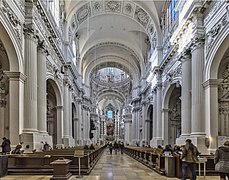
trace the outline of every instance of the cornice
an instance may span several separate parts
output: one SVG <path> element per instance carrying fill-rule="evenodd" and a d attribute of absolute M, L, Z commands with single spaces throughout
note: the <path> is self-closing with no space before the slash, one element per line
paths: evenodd
<path fill-rule="evenodd" d="M 9 76 L 9 79 L 13 81 L 17 81 L 20 80 L 21 82 L 25 82 L 25 81 L 27 77 L 27 76 L 23 74 L 20 72 L 14 72 L 8 71 L 4 71 L 4 73 L 5 73 L 8 78 Z"/>

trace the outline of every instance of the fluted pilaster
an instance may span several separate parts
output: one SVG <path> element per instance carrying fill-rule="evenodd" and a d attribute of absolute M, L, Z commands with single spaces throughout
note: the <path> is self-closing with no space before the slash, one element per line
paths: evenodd
<path fill-rule="evenodd" d="M 25 115 L 23 132 L 37 132 L 37 81 L 37 44 L 38 40 L 36 35 L 33 29 L 26 29 L 24 30 L 25 38 L 25 74 L 27 78 L 25 82 Z"/>
<path fill-rule="evenodd" d="M 46 63 L 46 58 L 48 54 L 48 52 L 44 44 L 44 41 L 40 41 L 38 44 L 37 64 L 37 87 L 38 111 L 38 130 L 43 133 L 47 133 L 47 122 L 46 113 L 47 109 L 46 88 L 46 70 L 47 72 Z"/>
<path fill-rule="evenodd" d="M 184 136 L 189 136 L 191 132 L 191 57 L 190 50 L 186 50 L 182 55 L 180 59 L 182 63 L 181 70 L 182 68 L 182 82 L 181 99 L 181 135 Z"/>
<path fill-rule="evenodd" d="M 204 105 L 203 88 L 203 84 L 202 86 L 203 80 L 204 58 L 204 41 L 203 37 L 198 37 L 193 40 L 193 44 L 191 49 L 192 57 L 192 114 L 191 112 L 192 121 L 191 125 L 192 129 L 192 135 L 201 135 L 205 134 L 204 131 L 205 127 L 204 116 Z"/>

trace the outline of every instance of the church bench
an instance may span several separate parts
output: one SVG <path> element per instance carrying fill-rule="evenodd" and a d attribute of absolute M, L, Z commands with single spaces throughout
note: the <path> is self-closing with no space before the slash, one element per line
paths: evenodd
<path fill-rule="evenodd" d="M 29 154 L 15 155 L 9 155 L 8 168 L 8 174 L 48 174 L 52 175 L 53 171 L 53 167 L 50 163 L 60 158 L 63 158 L 73 160 L 70 164 L 70 172 L 73 174 L 78 174 L 78 158 L 74 156 L 74 149 L 69 150 L 65 149 L 64 150 L 60 149 L 62 150 L 58 150 L 46 152 Z M 102 154 L 104 147 L 103 147 L 93 150 L 89 150 L 85 151 L 84 155 L 85 156 L 80 159 L 81 169 L 82 174 L 89 174 L 89 173 L 92 169 Z"/>

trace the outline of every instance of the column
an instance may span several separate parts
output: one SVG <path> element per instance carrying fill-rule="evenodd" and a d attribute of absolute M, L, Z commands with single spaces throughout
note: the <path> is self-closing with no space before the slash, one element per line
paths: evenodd
<path fill-rule="evenodd" d="M 24 85 L 26 78 L 22 73 L 18 72 L 4 72 L 7 76 L 9 79 L 9 125 L 10 123 L 9 130 L 10 134 L 9 135 L 9 139 L 11 140 L 11 144 L 13 145 L 17 145 L 19 142 L 19 136 L 17 135 L 21 134 L 23 125 L 24 115 Z"/>
<path fill-rule="evenodd" d="M 77 146 L 78 142 L 77 140 L 79 139 L 78 136 L 78 128 L 79 130 L 78 125 L 79 119 L 75 117 L 76 118 L 73 118 L 74 125 L 73 123 L 74 129 L 74 137 L 73 138 L 75 139 L 75 143 Z"/>
<path fill-rule="evenodd" d="M 184 144 L 185 140 L 191 133 L 191 82 L 191 56 L 190 51 L 189 49 L 185 49 L 182 53 L 180 59 L 181 63 L 182 79 L 181 100 L 181 136 L 175 140 L 177 145 L 181 145 Z"/>
<path fill-rule="evenodd" d="M 66 79 L 64 81 L 64 97 L 63 102 L 64 100 L 63 105 L 63 117 L 64 115 L 63 122 L 63 138 L 64 146 L 67 147 L 69 146 L 69 131 L 70 133 L 69 129 L 70 125 L 69 124 L 70 119 L 69 110 L 69 80 L 67 78 L 69 77 L 65 77 Z"/>
<path fill-rule="evenodd" d="M 64 146 L 62 141 L 63 133 L 63 123 L 64 125 L 63 118 L 63 106 L 58 106 L 56 107 L 57 115 L 57 146 L 56 144 L 57 148 L 63 148 L 63 146 Z"/>
<path fill-rule="evenodd" d="M 48 54 L 47 50 L 45 49 L 44 42 L 39 42 L 38 46 L 37 61 L 37 91 L 38 113 L 37 117 L 38 119 L 38 130 L 42 133 L 48 134 L 47 133 L 47 122 L 46 115 L 47 107 L 46 102 L 47 104 L 46 93 L 47 89 L 46 88 L 46 57 Z"/>
<path fill-rule="evenodd" d="M 156 139 L 157 123 L 157 91 L 155 87 L 152 92 L 153 96 L 153 136 L 151 140 L 150 141 L 150 146 L 153 147 L 157 146 L 157 145 L 156 141 L 155 143 Z"/>
<path fill-rule="evenodd" d="M 136 123 L 137 119 L 136 114 L 136 108 L 134 108 L 132 112 L 132 143 L 130 144 L 135 145 L 136 145 L 136 138 L 137 140 L 136 136 L 137 138 L 136 133 L 137 135 L 136 128 Z"/>
<path fill-rule="evenodd" d="M 73 116 L 72 112 L 73 114 L 72 109 L 72 93 L 73 89 L 71 85 L 70 84 L 69 89 L 68 100 L 69 98 L 68 104 L 69 102 L 68 106 L 69 122 L 69 145 L 70 147 L 74 147 L 75 145 L 75 141 L 72 136 L 72 127 L 73 125 L 72 120 Z"/>
<path fill-rule="evenodd" d="M 163 122 L 162 127 L 163 127 L 162 129 L 162 133 L 163 137 L 162 138 L 164 141 L 164 145 L 169 144 L 169 134 L 168 136 L 169 128 L 171 127 L 167 126 L 170 124 L 168 123 L 169 117 L 169 110 L 167 109 L 162 109 L 162 124 Z M 182 142 L 183 144 L 185 143 L 183 142 Z"/>
<path fill-rule="evenodd" d="M 204 105 L 203 88 L 203 84 L 202 86 L 203 80 L 204 58 L 204 40 L 201 38 L 197 38 L 193 41 L 192 52 L 192 99 L 192 110 L 191 115 L 192 119 L 191 124 L 192 135 L 205 135 L 204 128 L 205 130 L 204 113 Z"/>
<path fill-rule="evenodd" d="M 195 36 L 192 40 L 191 50 L 192 62 L 192 88 L 192 96 L 191 98 L 192 102 L 191 121 L 191 138 L 193 142 L 198 148 L 201 153 L 204 154 L 208 153 L 207 148 L 205 144 L 206 136 L 205 128 L 204 105 L 204 94 L 203 83 L 204 61 L 204 33 L 203 18 L 203 14 L 199 11 L 198 11 L 193 14 L 193 18 L 194 28 L 193 28 Z"/>
<path fill-rule="evenodd" d="M 37 81 L 37 42 L 38 40 L 36 36 L 33 32 L 34 30 L 30 29 L 26 29 L 24 32 L 25 36 L 25 57 L 24 55 L 25 63 L 25 74 L 27 77 L 25 83 L 25 103 L 24 101 L 25 107 L 25 114 L 23 132 L 26 133 L 32 133 L 37 132 Z"/>
<path fill-rule="evenodd" d="M 191 51 L 187 50 L 182 54 L 181 60 L 182 64 L 181 68 L 182 70 L 182 78 L 181 103 L 181 136 L 189 136 L 191 132 L 191 91 L 191 59 L 190 52 Z"/>
<path fill-rule="evenodd" d="M 157 128 L 156 133 L 156 137 L 158 140 L 162 140 L 162 86 L 163 85 L 159 84 L 157 86 L 157 110 L 156 108 L 157 112 L 157 122 L 156 126 Z"/>
<path fill-rule="evenodd" d="M 217 140 L 219 127 L 218 126 L 219 113 L 218 104 L 218 86 L 220 82 L 220 80 L 218 79 L 210 79 L 205 82 L 204 83 L 205 103 L 205 114 L 206 132 L 209 139 L 209 150 L 208 148 L 209 153 L 214 153 L 218 146 Z"/>
<path fill-rule="evenodd" d="M 157 93 L 156 89 L 154 90 L 153 91 L 153 138 L 157 137 L 156 136 L 156 131 L 157 117 L 157 101 L 156 96 L 157 98 Z"/>
<path fill-rule="evenodd" d="M 82 135 L 81 130 L 82 132 L 81 128 L 82 120 L 82 100 L 83 99 L 79 98 L 77 100 L 78 109 L 77 107 L 78 111 L 78 129 L 76 130 L 77 132 L 77 138 L 78 136 L 77 141 L 80 146 L 81 144 L 82 146 Z"/>
<path fill-rule="evenodd" d="M 131 131 L 132 133 L 131 126 L 132 121 L 131 118 L 131 114 L 127 115 L 125 115 L 125 121 L 124 119 L 125 126 L 124 124 L 125 129 L 124 140 L 125 144 L 130 144 L 131 142 L 131 133 L 132 135 Z"/>
<path fill-rule="evenodd" d="M 145 120 L 144 131 L 145 145 L 149 145 L 150 143 L 149 135 L 150 131 L 149 132 L 150 124 L 150 120 L 148 119 Z"/>
<path fill-rule="evenodd" d="M 141 106 L 142 108 L 142 119 L 140 119 L 142 122 L 142 134 L 141 145 L 145 144 L 144 145 L 148 144 L 147 139 L 147 133 L 148 129 L 147 129 L 146 110 L 146 100 L 142 100 Z"/>

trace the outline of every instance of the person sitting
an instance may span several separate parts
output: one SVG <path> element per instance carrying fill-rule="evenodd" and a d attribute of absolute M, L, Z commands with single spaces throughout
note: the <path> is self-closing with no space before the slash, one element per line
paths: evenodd
<path fill-rule="evenodd" d="M 172 150 L 168 144 L 167 146 L 166 144 L 165 149 L 163 149 L 163 154 L 169 156 L 167 155 L 171 155 L 173 151 Z"/>
<path fill-rule="evenodd" d="M 95 148 L 93 144 L 91 144 L 90 147 L 91 150 L 95 150 Z"/>
<path fill-rule="evenodd" d="M 85 144 L 84 149 L 86 149 L 86 150 L 90 148 L 87 146 L 89 145 Z"/>
<path fill-rule="evenodd" d="M 20 142 L 15 148 L 12 152 L 12 154 L 21 154 L 24 152 L 21 150 L 23 142 Z"/>
<path fill-rule="evenodd" d="M 45 141 L 43 148 L 44 152 L 45 151 L 51 150 L 51 146 L 46 142 Z"/>

